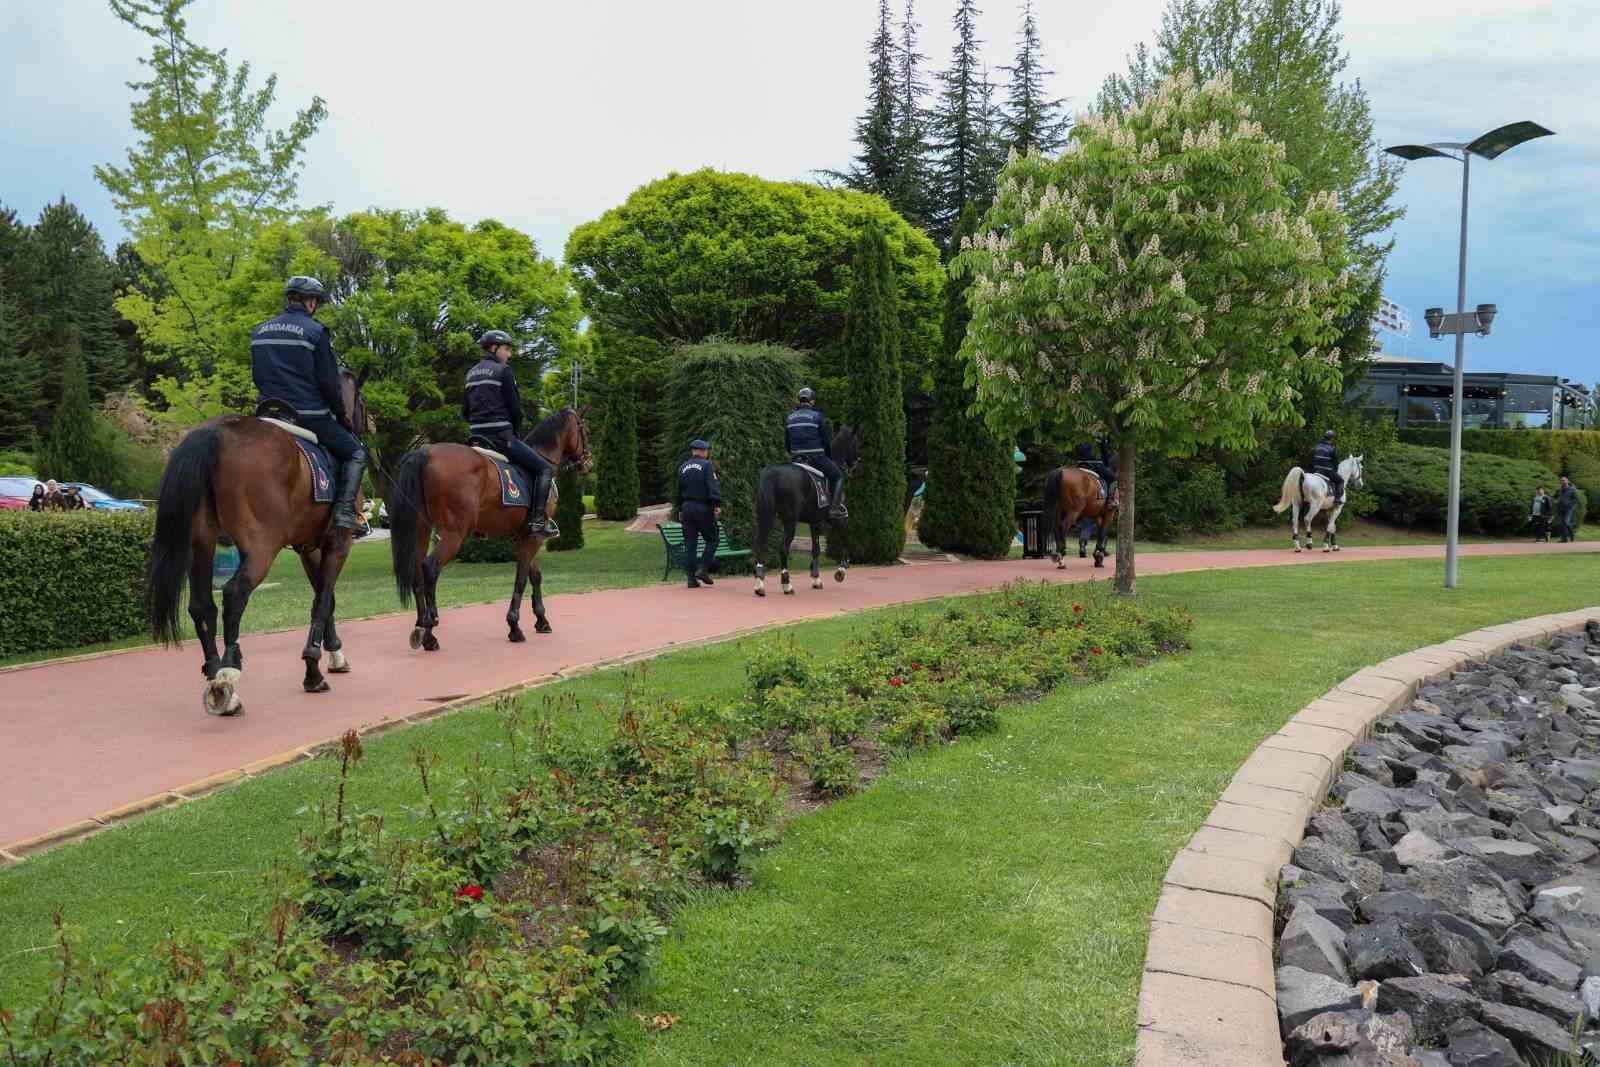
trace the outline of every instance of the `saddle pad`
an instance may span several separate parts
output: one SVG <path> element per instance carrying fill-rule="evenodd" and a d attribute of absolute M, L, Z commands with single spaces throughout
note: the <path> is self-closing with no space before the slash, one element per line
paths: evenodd
<path fill-rule="evenodd" d="M 829 505 L 829 501 L 827 489 L 827 477 L 823 472 L 817 469 L 797 460 L 791 460 L 792 464 L 808 474 L 811 478 L 816 490 L 819 509 L 826 509 Z"/>
<path fill-rule="evenodd" d="M 317 443 L 316 435 L 309 430 L 284 420 L 262 416 L 257 416 L 260 420 L 283 430 L 303 440 Z"/>
<path fill-rule="evenodd" d="M 491 459 L 501 463 L 509 462 L 507 456 L 502 453 L 480 446 L 471 446 L 474 450 Z"/>
<path fill-rule="evenodd" d="M 314 503 L 332 503 L 334 496 L 334 470 L 331 455 L 316 442 L 313 434 L 310 441 L 298 434 L 293 439 L 310 465 L 312 476 L 312 494 Z"/>
<path fill-rule="evenodd" d="M 532 498 L 531 486 L 527 473 L 503 458 L 494 458 L 494 454 L 485 452 L 491 459 L 499 475 L 501 489 L 502 505 L 509 507 L 530 507 Z M 481 453 L 486 450 L 478 449 Z"/>
<path fill-rule="evenodd" d="M 1106 483 L 1099 473 L 1084 467 L 1080 467 L 1079 470 L 1090 475 L 1093 478 L 1099 492 L 1099 498 L 1103 500 L 1107 494 Z"/>

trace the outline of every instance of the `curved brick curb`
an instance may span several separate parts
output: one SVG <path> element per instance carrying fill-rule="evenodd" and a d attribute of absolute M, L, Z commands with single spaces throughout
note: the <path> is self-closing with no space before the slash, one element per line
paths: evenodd
<path fill-rule="evenodd" d="M 1263 742 L 1242 765 L 1203 824 L 1169 866 L 1152 920 L 1139 1001 L 1135 1063 L 1140 1067 L 1282 1067 L 1282 1046 L 1275 1002 L 1274 917 L 1278 872 L 1302 837 L 1306 819 L 1323 800 L 1351 745 L 1367 735 L 1373 721 L 1408 704 L 1421 683 L 1442 678 L 1474 660 L 1484 660 L 1515 644 L 1546 640 L 1600 618 L 1600 606 L 1484 628 L 1365 667 L 1303 708 L 1284 727 Z"/>

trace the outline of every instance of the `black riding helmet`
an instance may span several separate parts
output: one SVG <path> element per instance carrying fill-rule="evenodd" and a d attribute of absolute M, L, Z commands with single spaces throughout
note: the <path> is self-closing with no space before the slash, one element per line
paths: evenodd
<path fill-rule="evenodd" d="M 487 351 L 500 344 L 514 345 L 513 339 L 507 332 L 500 330 L 489 330 L 480 336 L 478 343 L 481 348 Z"/>
<path fill-rule="evenodd" d="M 813 390 L 809 387 L 803 387 L 798 394 L 798 401 L 804 404 L 813 403 L 815 395 Z"/>
<path fill-rule="evenodd" d="M 314 298 L 326 304 L 329 298 L 327 290 L 318 279 L 308 276 L 293 276 L 285 283 L 285 297 L 291 297 Z"/>
<path fill-rule="evenodd" d="M 1323 436 L 1325 441 L 1326 440 L 1332 441 L 1335 437 L 1335 431 L 1331 429 L 1325 431 Z"/>

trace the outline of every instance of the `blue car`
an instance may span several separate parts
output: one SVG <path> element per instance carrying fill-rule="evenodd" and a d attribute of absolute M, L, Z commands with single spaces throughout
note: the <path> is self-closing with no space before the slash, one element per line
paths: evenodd
<path fill-rule="evenodd" d="M 78 489 L 82 498 L 87 505 L 97 510 L 140 511 L 146 510 L 144 505 L 135 501 L 117 499 L 97 488 L 85 483 L 69 483 L 61 483 L 63 487 L 70 487 Z"/>

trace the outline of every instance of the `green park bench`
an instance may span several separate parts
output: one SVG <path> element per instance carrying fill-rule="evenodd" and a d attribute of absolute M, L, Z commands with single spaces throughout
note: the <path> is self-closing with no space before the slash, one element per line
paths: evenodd
<path fill-rule="evenodd" d="M 666 556 L 663 580 L 667 579 L 674 568 L 688 572 L 688 563 L 685 552 L 683 529 L 680 523 L 656 523 L 664 544 Z M 734 548 L 728 540 L 725 527 L 718 523 L 719 538 L 715 558 L 719 560 L 748 557 L 752 555 L 752 550 Z"/>

